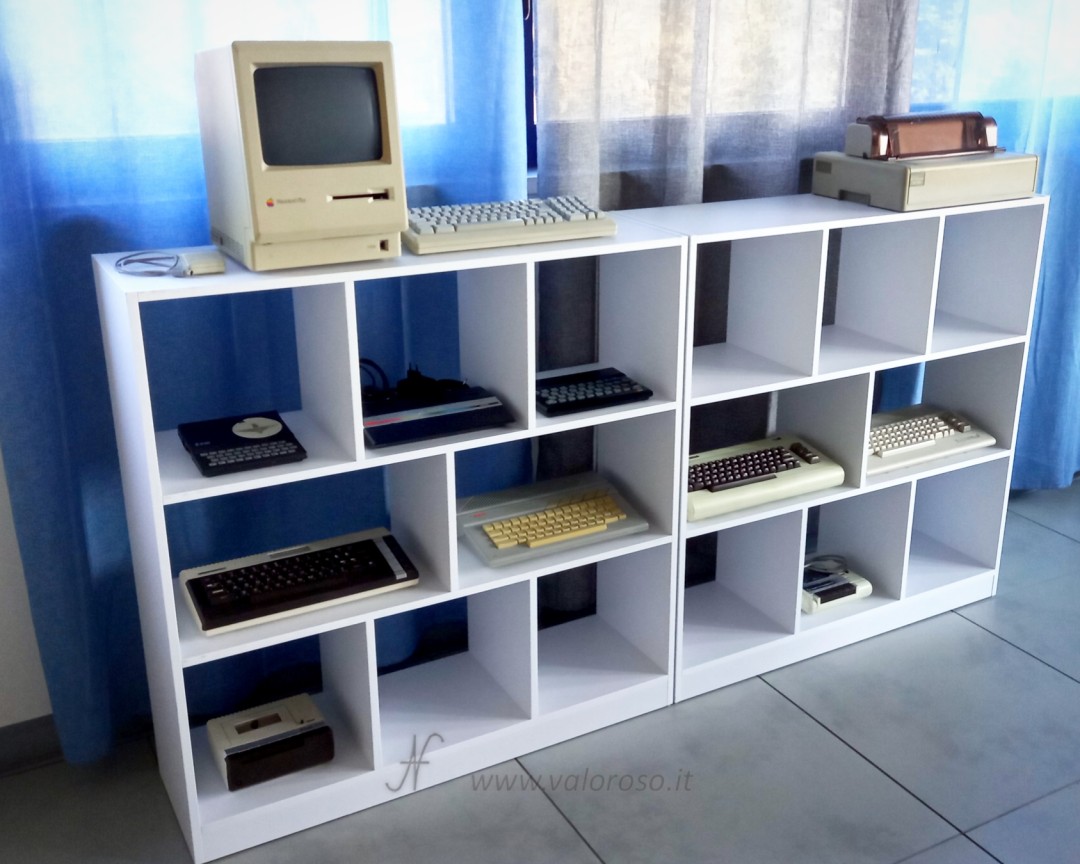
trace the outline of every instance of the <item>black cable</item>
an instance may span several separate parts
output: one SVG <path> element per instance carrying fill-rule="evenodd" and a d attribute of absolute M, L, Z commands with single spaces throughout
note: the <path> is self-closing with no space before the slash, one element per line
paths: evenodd
<path fill-rule="evenodd" d="M 374 380 L 376 372 L 382 387 L 376 386 L 375 390 L 381 390 L 384 394 L 391 390 L 388 377 L 382 368 L 375 362 L 366 358 L 359 358 L 359 364 L 361 369 L 361 373 L 367 372 Z"/>

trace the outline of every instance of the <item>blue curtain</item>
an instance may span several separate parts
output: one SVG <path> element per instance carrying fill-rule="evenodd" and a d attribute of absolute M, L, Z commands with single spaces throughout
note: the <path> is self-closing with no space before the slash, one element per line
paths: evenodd
<path fill-rule="evenodd" d="M 1040 157 L 1039 190 L 1051 196 L 1012 481 L 1017 489 L 1052 488 L 1070 485 L 1080 468 L 1080 259 L 1077 255 L 1077 227 L 1080 222 L 1080 154 L 1076 145 L 1080 131 L 1080 56 L 1074 41 L 1080 30 L 1080 5 L 1070 0 L 921 0 L 912 94 L 915 109 L 951 108 L 979 110 L 997 120 L 1000 145 L 1012 151 L 1036 153 Z"/>
<path fill-rule="evenodd" d="M 132 1 L 0 0 L 0 331 L 0 438 L 33 615 L 55 719 L 66 758 L 80 763 L 104 756 L 118 737 L 145 724 L 148 700 L 110 405 L 89 255 L 93 253 L 206 244 L 209 238 L 192 77 L 194 51 L 237 39 L 389 39 L 394 42 L 409 202 L 487 200 L 524 197 L 526 179 L 522 20 L 518 0 L 240 0 L 143 4 Z M 221 402 L 212 375 L 199 375 L 200 368 L 216 368 L 218 345 L 238 339 L 260 348 L 265 357 L 289 314 L 270 298 L 265 308 L 209 304 L 199 347 L 164 338 L 152 361 L 154 383 L 175 413 Z M 219 536 L 243 534 L 246 502 L 170 512 L 169 531 L 182 563 L 186 538 L 212 524 Z M 290 370 L 273 369 L 241 396 L 290 407 Z M 294 513 L 329 508 L 367 479 L 340 480 L 293 506 Z M 448 315 L 422 291 L 423 310 L 391 310 L 391 316 Z M 149 317 L 147 327 L 168 336 L 176 322 Z M 214 685 L 191 677 L 189 691 Z M 378 489 L 364 496 L 378 503 Z"/>

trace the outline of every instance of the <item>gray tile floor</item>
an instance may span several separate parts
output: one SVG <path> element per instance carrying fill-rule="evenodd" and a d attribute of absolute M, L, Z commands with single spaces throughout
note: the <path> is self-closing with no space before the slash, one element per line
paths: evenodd
<path fill-rule="evenodd" d="M 1069 490 L 1018 494 L 1010 504 L 998 597 L 775 672 L 222 860 L 228 864 L 399 862 L 607 862 L 659 862 L 955 864 L 1060 864 L 1080 861 L 1080 483 Z M 33 864 L 181 864 L 190 860 L 145 744 L 134 744 L 94 767 L 55 765 L 0 780 L 0 860 Z M 587 777 L 615 777 L 613 788 L 596 793 Z M 619 791 L 629 781 L 656 788 Z"/>

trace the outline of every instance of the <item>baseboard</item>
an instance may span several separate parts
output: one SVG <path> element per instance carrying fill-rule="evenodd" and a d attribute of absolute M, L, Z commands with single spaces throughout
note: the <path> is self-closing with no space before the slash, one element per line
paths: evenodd
<path fill-rule="evenodd" d="M 60 743 L 51 714 L 42 717 L 6 726 L 0 728 L 0 777 L 17 773 L 61 761 L 63 757 Z"/>

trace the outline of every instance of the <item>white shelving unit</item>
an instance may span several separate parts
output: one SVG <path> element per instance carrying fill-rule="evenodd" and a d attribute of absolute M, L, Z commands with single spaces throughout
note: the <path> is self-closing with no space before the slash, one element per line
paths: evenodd
<path fill-rule="evenodd" d="M 689 236 L 684 454 L 729 444 L 748 416 L 759 434 L 798 434 L 822 448 L 845 468 L 844 485 L 700 521 L 683 521 L 677 625 L 676 700 L 681 700 L 989 596 L 995 586 L 1047 204 L 1043 198 L 899 214 L 813 195 L 631 211 L 624 215 Z M 996 446 L 867 477 L 866 446 L 876 390 L 884 378 L 905 366 L 921 384 L 921 400 L 963 412 L 996 437 Z M 872 596 L 809 616 L 800 610 L 802 561 L 808 552 L 844 554 L 852 570 L 871 580 Z"/>
<path fill-rule="evenodd" d="M 141 279 L 116 273 L 112 255 L 94 259 L 130 529 L 161 774 L 196 862 L 211 860 L 666 705 L 673 701 L 678 508 L 683 379 L 686 239 L 630 220 L 614 237 L 460 254 L 406 255 L 388 262 L 255 274 L 230 263 L 225 275 L 194 279 Z M 506 475 L 530 475 L 534 443 L 545 436 L 591 426 L 596 469 L 612 480 L 650 523 L 646 532 L 489 569 L 457 536 L 456 499 L 478 491 L 468 465 L 509 463 Z M 186 567 L 376 526 L 388 526 L 421 572 L 417 586 L 208 637 L 199 630 L 182 597 L 176 574 Z M 385 327 L 361 313 L 372 296 L 404 307 L 407 293 L 456 298 L 445 338 L 458 363 L 454 374 L 496 392 L 517 419 L 505 427 L 373 450 L 363 442 L 360 357 L 387 339 Z M 294 645 L 317 658 L 321 689 L 313 695 L 336 735 L 332 762 L 230 793 L 215 767 L 193 679 L 229 680 L 245 662 Z M 637 377 L 656 394 L 646 402 L 555 419 L 536 412 L 538 268 L 546 260 L 593 259 L 598 300 L 597 359 Z M 304 462 L 209 478 L 201 476 L 177 439 L 176 423 L 269 408 L 265 403 L 236 405 L 248 391 L 290 394 L 282 414 L 310 454 Z M 464 605 L 467 649 L 405 666 L 381 655 L 377 631 L 422 610 L 438 612 L 441 604 Z M 185 416 L 189 399 L 158 342 L 181 346 L 194 339 L 209 317 L 225 314 L 242 323 L 216 361 L 194 356 L 191 377 L 205 384 L 203 416 Z M 538 583 L 587 564 L 596 566 L 596 603 L 580 618 L 546 628 L 539 625 Z M 269 321 L 264 330 L 287 337 L 253 355 L 242 329 L 270 309 L 285 322 Z M 302 503 L 312 496 L 341 503 L 332 526 L 313 525 Z M 397 350 L 411 363 L 410 346 L 424 341 L 405 321 Z M 489 488 L 514 484 L 494 472 Z M 409 764 L 422 751 L 423 766 Z"/>
<path fill-rule="evenodd" d="M 113 254 L 94 258 L 162 777 L 196 862 L 211 860 L 987 596 L 994 590 L 1046 210 L 1045 198 L 903 214 L 810 196 L 620 212 L 617 237 L 259 274 L 231 264 L 222 277 L 144 280 L 116 273 Z M 179 592 L 176 573 L 187 567 L 379 525 L 389 527 L 421 571 L 417 586 L 209 637 L 199 632 Z M 650 524 L 648 531 L 492 570 L 456 536 L 455 500 L 502 483 L 487 467 L 509 461 L 518 475 L 532 471 L 534 445 L 547 435 L 591 428 L 596 468 L 614 481 Z M 457 303 L 439 335 L 456 349 L 459 375 L 496 392 L 517 418 L 511 426 L 373 450 L 363 443 L 360 356 L 388 338 L 380 321 L 360 310 L 450 291 Z M 288 645 L 316 656 L 321 686 L 314 697 L 336 733 L 332 762 L 228 793 L 213 763 L 193 679 L 230 680 L 240 665 Z M 536 413 L 538 266 L 573 257 L 593 260 L 597 276 L 597 365 L 619 367 L 655 391 L 647 402 L 553 419 Z M 277 407 L 310 453 L 304 462 L 212 478 L 201 477 L 181 446 L 174 427 L 193 409 L 158 343 L 183 344 L 224 306 L 239 321 L 270 316 L 268 331 L 286 336 L 252 356 L 241 326 L 221 353 L 194 363 L 208 417 Z M 685 520 L 685 476 L 689 452 L 789 429 L 823 448 L 846 469 L 844 485 L 698 522 Z M 998 439 L 994 448 L 867 478 L 865 446 L 875 391 L 885 376 L 902 367 L 918 368 L 924 398 L 964 411 Z M 450 605 L 464 613 L 464 649 L 410 666 L 385 656 L 377 632 Z M 802 560 L 812 550 L 841 552 L 874 586 L 872 597 L 809 617 L 799 609 Z M 541 623 L 540 594 L 586 564 L 595 572 L 595 610 L 553 627 Z M 312 496 L 341 503 L 330 525 L 313 523 L 302 503 Z M 407 358 L 424 340 L 404 321 L 399 347 Z M 284 393 L 281 403 L 236 406 L 251 394 Z"/>

